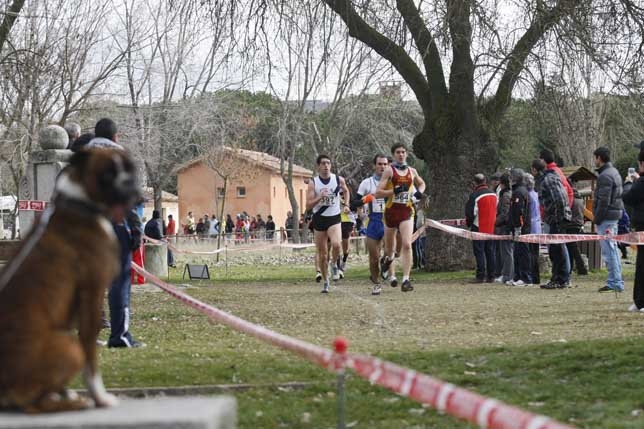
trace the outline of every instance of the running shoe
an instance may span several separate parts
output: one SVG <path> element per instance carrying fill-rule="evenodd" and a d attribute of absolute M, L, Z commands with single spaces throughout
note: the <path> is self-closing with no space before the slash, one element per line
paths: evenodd
<path fill-rule="evenodd" d="M 322 279 L 322 275 L 320 271 L 317 271 L 316 273 L 315 280 L 318 284 Z"/>
<path fill-rule="evenodd" d="M 380 265 L 381 277 L 386 280 L 389 276 L 388 272 L 392 262 L 394 262 L 387 256 L 383 256 L 380 260 Z"/>
<path fill-rule="evenodd" d="M 322 289 L 321 293 L 326 294 L 330 293 L 329 292 L 329 285 L 328 281 L 325 281 L 323 285 L 323 289 Z"/>
<path fill-rule="evenodd" d="M 344 270 L 340 268 L 339 270 L 338 268 L 338 274 L 340 279 L 343 279 L 344 277 Z"/>
<path fill-rule="evenodd" d="M 406 280 L 404 280 L 401 286 L 401 291 L 403 292 L 407 292 L 415 290 L 408 279 Z"/>
<path fill-rule="evenodd" d="M 398 281 L 396 277 L 392 277 L 390 280 L 390 286 L 395 288 L 396 287 L 398 286 Z"/>
<path fill-rule="evenodd" d="M 346 269 L 346 261 L 341 261 L 340 264 L 340 269 L 341 271 L 345 271 Z"/>
<path fill-rule="evenodd" d="M 371 295 L 375 295 L 373 296 L 379 295 L 381 294 L 382 286 L 379 284 L 374 284 L 373 288 L 372 289 Z"/>
<path fill-rule="evenodd" d="M 338 266 L 333 266 L 332 269 L 332 280 L 336 281 L 340 279 L 339 271 L 337 267 Z"/>

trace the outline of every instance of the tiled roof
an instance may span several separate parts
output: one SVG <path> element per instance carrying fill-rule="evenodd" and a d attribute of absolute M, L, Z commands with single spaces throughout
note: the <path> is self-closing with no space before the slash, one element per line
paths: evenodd
<path fill-rule="evenodd" d="M 258 164 L 272 171 L 279 173 L 280 171 L 280 159 L 271 155 L 262 152 L 226 147 L 223 148 L 225 150 L 231 153 L 231 155 L 240 157 L 252 163 Z M 293 166 L 293 174 L 298 176 L 311 177 L 313 176 L 313 171 L 295 164 Z M 178 171 L 185 169 L 203 160 L 203 156 L 194 159 L 181 166 Z"/>

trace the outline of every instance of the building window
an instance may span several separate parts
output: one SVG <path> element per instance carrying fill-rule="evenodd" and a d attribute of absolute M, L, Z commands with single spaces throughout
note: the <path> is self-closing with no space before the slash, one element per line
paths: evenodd
<path fill-rule="evenodd" d="M 225 197 L 224 188 L 220 187 L 218 187 L 217 190 L 217 194 L 219 199 L 224 199 Z"/>
<path fill-rule="evenodd" d="M 237 197 L 240 198 L 245 198 L 246 196 L 246 188 L 244 187 L 237 187 Z"/>

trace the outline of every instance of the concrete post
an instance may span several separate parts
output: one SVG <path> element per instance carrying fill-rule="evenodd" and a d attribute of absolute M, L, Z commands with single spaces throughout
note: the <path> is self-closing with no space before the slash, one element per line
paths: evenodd
<path fill-rule="evenodd" d="M 41 130 L 39 136 L 39 143 L 43 150 L 32 152 L 29 157 L 28 164 L 25 171 L 25 175 L 20 179 L 19 188 L 19 200 L 27 200 L 50 201 L 53 191 L 56 177 L 67 164 L 73 152 L 66 149 L 68 142 L 67 132 L 62 127 L 55 125 L 49 125 Z M 33 225 L 37 212 L 29 210 L 21 210 L 19 214 L 20 236 L 24 238 Z"/>
<path fill-rule="evenodd" d="M 145 246 L 144 266 L 147 271 L 156 276 L 162 278 L 167 278 L 169 275 L 167 261 L 167 243 L 160 244 L 146 243 Z"/>

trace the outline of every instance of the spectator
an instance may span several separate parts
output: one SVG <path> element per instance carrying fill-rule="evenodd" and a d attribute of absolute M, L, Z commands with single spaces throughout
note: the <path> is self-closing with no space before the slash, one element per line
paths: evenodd
<path fill-rule="evenodd" d="M 573 196 L 574 200 L 571 209 L 571 221 L 565 225 L 564 231 L 568 234 L 579 234 L 583 232 L 584 216 L 584 203 L 577 189 L 573 189 Z M 577 242 L 568 242 L 566 245 L 571 266 L 570 271 L 571 274 L 576 265 L 577 275 L 587 275 L 588 271 L 578 247 Z"/>
<path fill-rule="evenodd" d="M 249 228 L 251 239 L 256 239 L 257 237 L 257 221 L 256 217 L 252 216 L 249 224 Z"/>
<path fill-rule="evenodd" d="M 129 331 L 130 311 L 131 275 L 132 251 L 140 248 L 142 234 L 141 221 L 135 208 L 126 213 L 125 220 L 121 222 L 111 222 L 120 247 L 120 255 L 121 271 L 110 287 L 108 294 L 108 303 L 110 311 L 110 321 L 111 331 L 107 346 L 111 348 L 134 347 L 144 347 L 146 344 L 136 341 Z M 103 118 L 96 123 L 95 130 L 96 137 L 87 144 L 88 149 L 100 148 L 125 150 L 118 142 L 118 129 L 116 123 L 108 118 Z"/>
<path fill-rule="evenodd" d="M 203 236 L 204 234 L 204 229 L 205 227 L 204 220 L 203 218 L 199 218 L 195 228 L 195 231 L 198 236 Z"/>
<path fill-rule="evenodd" d="M 496 218 L 497 204 L 497 197 L 496 192 L 488 188 L 485 175 L 479 173 L 474 176 L 472 184 L 472 191 L 466 204 L 465 209 L 466 225 L 474 232 L 480 232 L 490 234 L 494 234 L 494 227 Z M 474 283 L 492 282 L 494 279 L 496 260 L 494 240 L 472 240 L 473 251 L 476 261 L 476 271 Z"/>
<path fill-rule="evenodd" d="M 493 277 L 495 279 L 501 276 L 501 272 L 502 266 L 501 261 L 500 246 L 501 240 L 493 240 L 492 244 L 494 251 L 494 273 Z M 497 198 L 497 205 L 500 195 L 501 188 L 500 185 L 500 180 L 502 173 L 498 172 L 494 172 L 490 178 L 489 188 L 496 194 Z"/>
<path fill-rule="evenodd" d="M 242 241 L 244 237 L 244 221 L 241 214 L 237 214 L 236 218 L 235 227 L 235 238 L 238 243 Z"/>
<path fill-rule="evenodd" d="M 208 231 L 208 235 L 212 237 L 217 237 L 219 234 L 220 227 L 220 223 L 215 214 L 212 214 L 210 222 L 209 230 Z"/>
<path fill-rule="evenodd" d="M 266 223 L 263 219 L 261 215 L 262 214 L 257 214 L 256 219 L 257 217 L 257 222 L 258 236 L 260 239 L 265 240 L 266 238 Z"/>
<path fill-rule="evenodd" d="M 495 234 L 500 235 L 506 235 L 511 233 L 511 226 L 509 222 L 509 215 L 512 192 L 510 185 L 509 173 L 503 173 L 500 179 L 500 187 L 499 200 L 497 208 L 495 224 Z M 502 240 L 499 242 L 500 250 L 500 259 L 498 263 L 501 267 L 501 275 L 493 280 L 494 282 L 501 283 L 512 284 L 514 275 L 513 242 L 509 240 Z"/>
<path fill-rule="evenodd" d="M 291 239 L 292 235 L 292 231 L 294 226 L 294 222 L 293 215 L 291 211 L 287 211 L 287 217 L 285 223 L 285 227 L 288 239 Z"/>
<path fill-rule="evenodd" d="M 69 149 L 73 152 L 77 152 L 82 148 L 86 146 L 95 136 L 95 134 L 93 133 L 85 133 L 80 136 L 76 139 L 74 141 L 69 147 Z"/>
<path fill-rule="evenodd" d="M 605 147 L 600 147 L 593 152 L 598 173 L 597 184 L 593 206 L 594 223 L 597 227 L 597 233 L 601 235 L 617 235 L 617 223 L 622 214 L 624 207 L 622 200 L 622 180 L 619 174 L 610 161 L 610 150 Z M 618 249 L 615 240 L 601 240 L 600 244 L 602 253 L 608 273 L 607 284 L 600 288 L 598 292 L 623 292 L 624 284 L 621 273 L 621 266 Z"/>
<path fill-rule="evenodd" d="M 209 235 L 210 227 L 211 222 L 208 215 L 206 214 L 204 217 L 203 236 L 206 237 Z"/>
<path fill-rule="evenodd" d="M 425 251 L 426 237 L 426 231 L 422 229 L 417 238 L 413 244 L 413 267 L 419 269 L 424 269 L 426 265 L 426 255 Z M 424 209 L 422 207 L 420 201 L 416 202 L 414 233 L 424 226 L 426 218 Z"/>
<path fill-rule="evenodd" d="M 541 221 L 541 212 L 537 193 L 535 190 L 535 180 L 533 175 L 525 172 L 524 179 L 528 192 L 529 199 L 530 219 L 530 234 L 542 234 Z M 537 243 L 529 243 L 531 270 L 531 277 L 534 284 L 540 284 L 539 251 L 541 246 Z"/>
<path fill-rule="evenodd" d="M 546 163 L 546 169 L 555 171 L 564 187 L 569 203 L 568 203 L 571 208 L 574 200 L 574 196 L 573 189 L 563 172 L 555 162 L 554 153 L 548 149 L 543 149 L 540 153 L 540 159 Z"/>
<path fill-rule="evenodd" d="M 544 210 L 543 222 L 547 225 L 549 233 L 554 234 L 562 233 L 564 223 L 570 221 L 571 217 L 571 213 L 566 192 L 561 180 L 556 172 L 551 169 L 547 169 L 544 160 L 537 159 L 532 162 L 532 173 L 535 177 L 539 191 L 539 200 Z M 549 244 L 548 249 L 549 257 L 552 264 L 552 273 L 551 280 L 546 284 L 541 285 L 541 289 L 560 289 L 570 287 L 569 279 L 571 274 L 566 263 L 567 257 L 567 252 L 564 244 Z"/>
<path fill-rule="evenodd" d="M 192 212 L 190 211 L 189 211 L 186 218 L 185 229 L 185 233 L 189 235 L 191 235 L 195 233 L 196 226 L 195 224 L 195 220 Z"/>
<path fill-rule="evenodd" d="M 624 186 L 623 202 L 633 209 L 632 214 L 632 224 L 635 231 L 644 231 L 644 150 L 641 150 L 638 155 L 638 173 L 631 174 L 626 178 Z M 633 304 L 630 305 L 628 310 L 634 312 L 640 311 L 644 312 L 644 245 L 637 245 L 637 251 L 633 295 Z"/>
<path fill-rule="evenodd" d="M 176 233 L 176 223 L 171 214 L 168 216 L 168 220 L 166 230 L 166 237 L 173 237 Z M 168 254 L 167 258 L 169 267 L 176 268 L 173 252 L 168 247 Z"/>
<path fill-rule="evenodd" d="M 226 234 L 226 238 L 230 241 L 235 225 L 230 214 L 227 214 L 226 217 L 224 230 Z"/>
<path fill-rule="evenodd" d="M 68 144 L 67 149 L 72 149 L 74 143 L 81 135 L 81 128 L 79 124 L 73 122 L 69 122 L 65 124 L 64 128 L 67 133 L 68 137 Z M 86 143 L 90 141 L 88 140 Z"/>
<path fill-rule="evenodd" d="M 172 214 L 171 214 L 167 216 L 168 220 L 166 230 L 166 235 L 172 237 L 170 236 L 174 236 L 176 233 L 176 223 L 174 219 Z"/>
<path fill-rule="evenodd" d="M 530 209 L 529 205 L 530 199 L 527 188 L 524 182 L 524 178 L 525 172 L 521 169 L 517 168 L 513 168 L 510 173 L 512 184 L 511 201 L 510 206 L 509 223 L 510 231 L 515 239 L 522 235 L 531 233 Z M 531 267 L 529 247 L 527 243 L 516 241 L 514 245 L 513 258 L 514 256 L 514 277 L 513 286 L 527 286 L 532 285 L 533 281 L 531 273 Z"/>
<path fill-rule="evenodd" d="M 161 218 L 160 214 L 158 210 L 153 210 L 152 214 L 152 218 L 145 224 L 144 233 L 146 236 L 160 241 L 163 237 L 162 231 Z"/>
<path fill-rule="evenodd" d="M 272 215 L 268 215 L 266 225 L 266 232 L 267 240 L 272 241 L 274 237 L 275 225 Z"/>

